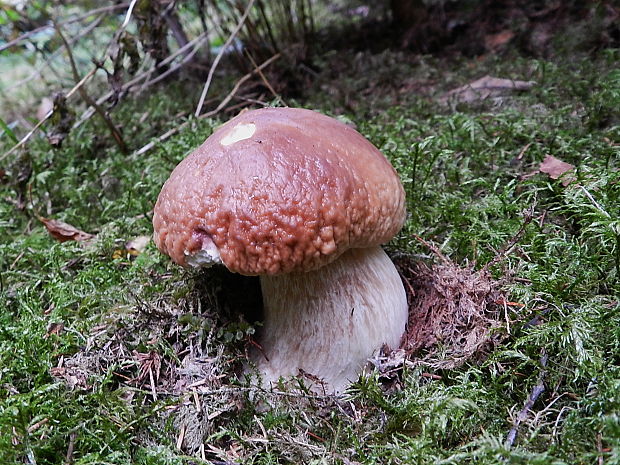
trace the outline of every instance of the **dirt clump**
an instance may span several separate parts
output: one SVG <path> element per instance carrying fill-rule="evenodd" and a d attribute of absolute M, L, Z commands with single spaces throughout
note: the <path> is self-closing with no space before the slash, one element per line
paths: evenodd
<path fill-rule="evenodd" d="M 509 304 L 502 292 L 502 282 L 494 279 L 486 268 L 477 270 L 471 265 L 459 266 L 442 255 L 442 262 L 430 265 L 405 258 L 396 260 L 407 289 L 410 306 L 409 321 L 401 345 L 407 359 L 416 365 L 420 364 L 437 369 L 453 369 L 472 359 L 483 359 L 508 335 L 509 325 Z"/>

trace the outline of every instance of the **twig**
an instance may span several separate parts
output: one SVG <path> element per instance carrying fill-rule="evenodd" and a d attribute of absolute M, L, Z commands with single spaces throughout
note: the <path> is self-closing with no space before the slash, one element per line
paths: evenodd
<path fill-rule="evenodd" d="M 53 110 L 51 110 L 19 141 L 19 142 L 0 157 L 0 161 L 4 160 L 8 156 L 27 142 L 30 138 L 53 114 Z M 88 79 L 94 75 L 98 68 L 94 68 L 86 75 L 69 91 L 65 97 L 68 98 L 81 88 Z"/>
<path fill-rule="evenodd" d="M 94 9 L 87 12 L 77 17 L 58 22 L 58 25 L 62 26 L 63 25 L 81 21 L 82 20 L 90 17 L 96 14 L 107 12 L 127 7 L 130 3 L 118 3 L 120 4 L 111 5 Z M 51 27 L 53 27 L 48 24 L 29 31 L 23 34 L 0 47 L 0 52 L 10 48 L 29 38 L 30 37 L 35 34 Z"/>
<path fill-rule="evenodd" d="M 141 155 L 149 150 L 157 144 L 162 142 L 166 140 L 173 135 L 177 133 L 183 129 L 188 125 L 190 121 L 185 121 L 185 122 L 176 127 L 171 129 L 154 140 L 148 143 L 144 146 L 132 154 L 133 157 Z"/>
<path fill-rule="evenodd" d="M 609 213 L 603 209 L 589 192 L 586 188 L 581 185 L 579 185 L 580 188 L 593 205 L 596 208 L 602 213 L 603 213 L 605 217 L 609 218 L 611 217 Z"/>
<path fill-rule="evenodd" d="M 601 432 L 598 432 L 596 438 L 597 449 L 598 457 L 597 464 L 599 465 L 603 465 L 604 463 L 604 453 L 602 445 L 602 436 Z"/>
<path fill-rule="evenodd" d="M 175 72 L 182 67 L 188 62 L 192 60 L 194 56 L 200 48 L 200 43 L 205 38 L 201 37 L 201 40 L 197 41 L 196 46 L 193 50 L 187 50 L 182 60 L 175 65 L 164 72 L 160 74 L 155 78 L 147 81 L 141 86 L 141 90 L 158 82 L 164 79 L 171 74 Z M 151 69 L 149 73 L 150 75 L 155 69 Z"/>
<path fill-rule="evenodd" d="M 200 47 L 198 44 L 206 35 L 206 33 L 202 33 L 185 46 L 177 50 L 153 68 L 150 69 L 135 77 L 131 80 L 122 85 L 121 91 L 125 91 L 149 76 L 157 69 L 165 66 L 178 56 L 183 53 L 189 48 L 196 45 L 196 49 L 191 53 L 196 53 Z M 78 121 L 74 124 L 73 129 L 75 129 L 89 119 L 94 113 L 94 109 L 90 108 L 83 113 Z M 111 90 L 95 101 L 98 105 L 102 104 L 114 94 Z M 153 79 L 148 85 L 154 84 Z"/>
<path fill-rule="evenodd" d="M 203 114 L 199 115 L 201 119 L 213 116 L 219 112 L 234 96 L 244 82 L 251 78 L 253 74 L 267 67 L 282 55 L 278 53 L 267 60 L 259 66 L 239 79 L 231 91 L 220 103 L 215 109 Z M 146 152 L 152 148 L 157 144 L 162 142 L 183 129 L 191 122 L 186 120 L 184 123 L 170 130 L 165 133 L 133 153 L 132 156 L 137 156 Z"/>
<path fill-rule="evenodd" d="M 93 107 L 103 120 L 108 127 L 114 139 L 122 153 L 128 153 L 127 147 L 119 131 L 106 113 L 88 94 L 81 86 L 78 90 L 83 100 L 89 105 Z M 63 34 L 59 25 L 58 24 L 54 24 L 55 29 L 66 47 L 74 79 L 77 83 L 81 82 L 72 52 L 71 48 L 67 40 Z"/>
<path fill-rule="evenodd" d="M 449 264 L 452 262 L 434 245 L 429 243 L 417 235 L 414 235 L 414 238 L 420 242 L 424 245 L 439 257 L 444 263 Z"/>
<path fill-rule="evenodd" d="M 186 426 L 184 423 L 181 427 L 179 434 L 176 441 L 176 448 L 180 450 L 182 449 L 183 443 L 185 438 L 186 430 Z"/>
<path fill-rule="evenodd" d="M 74 462 L 73 461 L 74 450 L 77 434 L 76 432 L 71 432 L 69 436 L 69 442 L 67 452 L 65 458 L 65 465 L 69 465 Z"/>
<path fill-rule="evenodd" d="M 257 71 L 261 79 L 265 85 L 272 94 L 281 105 L 288 106 L 284 100 L 275 90 L 270 83 L 266 78 L 264 74 L 258 67 L 255 61 L 249 52 L 246 53 L 252 64 Z"/>
<path fill-rule="evenodd" d="M 211 83 L 214 72 L 226 50 L 244 24 L 253 6 L 255 0 L 250 0 L 246 9 L 235 28 L 230 35 L 222 47 L 214 60 L 209 72 L 200 98 L 194 114 L 197 117 L 199 117 Z"/>
<path fill-rule="evenodd" d="M 43 64 L 27 77 L 17 82 L 12 84 L 4 89 L 3 92 L 8 92 L 34 79 L 38 76 L 41 76 L 41 71 L 53 61 L 62 51 L 63 47 L 60 47 L 52 53 L 43 63 Z M 100 15 L 94 20 L 83 30 L 78 34 L 74 36 L 70 39 L 70 44 L 74 44 L 78 40 L 91 32 L 94 28 L 98 26 L 104 16 Z"/>
<path fill-rule="evenodd" d="M 199 115 L 199 118 L 205 118 L 210 117 L 216 114 L 232 99 L 243 83 L 250 79 L 254 73 L 258 72 L 270 65 L 274 61 L 281 57 L 281 53 L 277 53 L 277 54 L 273 56 L 261 64 L 261 65 L 245 75 L 240 79 L 237 82 L 231 91 L 214 110 Z"/>
<path fill-rule="evenodd" d="M 120 29 L 123 30 L 126 28 L 129 23 L 132 13 L 136 3 L 137 3 L 137 0 L 132 0 L 129 5 L 125 18 L 122 24 L 121 25 Z"/>
<path fill-rule="evenodd" d="M 516 158 L 517 160 L 521 160 L 526 152 L 532 144 L 532 142 L 529 142 L 521 149 L 517 157 Z"/>
<path fill-rule="evenodd" d="M 494 258 L 485 264 L 481 269 L 486 272 L 490 267 L 503 260 L 507 255 L 516 245 L 521 239 L 525 233 L 526 227 L 530 224 L 533 219 L 534 206 L 532 206 L 524 212 L 524 220 L 516 234 L 510 240 L 501 250 L 497 252 Z"/>
<path fill-rule="evenodd" d="M 519 426 L 527 417 L 530 411 L 539 397 L 545 390 L 544 379 L 546 375 L 546 369 L 548 358 L 545 350 L 543 348 L 540 360 L 540 365 L 542 369 L 539 374 L 537 383 L 533 388 L 524 406 L 515 419 L 513 427 L 510 430 L 508 434 L 504 446 L 509 449 L 513 446 L 517 436 Z"/>
<path fill-rule="evenodd" d="M 35 132 L 50 118 L 54 111 L 49 111 L 44 118 L 37 123 L 19 142 L 1 156 L 0 157 L 0 161 L 2 161 L 6 158 L 12 153 L 26 143 Z"/>

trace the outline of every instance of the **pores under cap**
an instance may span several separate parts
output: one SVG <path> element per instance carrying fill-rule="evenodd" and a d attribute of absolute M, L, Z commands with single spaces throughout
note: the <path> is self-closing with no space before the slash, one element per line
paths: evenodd
<path fill-rule="evenodd" d="M 405 218 L 404 192 L 396 173 L 384 156 L 358 132 L 337 120 L 309 110 L 288 108 L 266 108 L 242 113 L 219 128 L 199 147 L 177 166 L 162 189 L 154 210 L 154 240 L 159 249 L 181 265 L 188 266 L 188 257 L 202 250 L 221 261 L 229 270 L 247 275 L 274 274 L 315 269 L 332 261 L 349 248 L 371 247 L 386 242 L 401 228 Z"/>

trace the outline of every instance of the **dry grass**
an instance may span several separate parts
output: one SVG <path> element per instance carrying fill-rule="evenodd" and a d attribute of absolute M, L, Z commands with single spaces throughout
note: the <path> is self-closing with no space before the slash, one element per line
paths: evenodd
<path fill-rule="evenodd" d="M 480 359 L 493 350 L 507 335 L 508 317 L 502 304 L 506 300 L 501 290 L 502 283 L 493 279 L 487 270 L 477 270 L 471 265 L 460 266 L 445 258 L 441 263 L 430 265 L 418 262 L 406 263 L 402 259 L 399 264 L 410 300 L 410 311 L 407 331 L 401 346 L 412 361 L 439 369 L 454 369 L 470 359 Z"/>

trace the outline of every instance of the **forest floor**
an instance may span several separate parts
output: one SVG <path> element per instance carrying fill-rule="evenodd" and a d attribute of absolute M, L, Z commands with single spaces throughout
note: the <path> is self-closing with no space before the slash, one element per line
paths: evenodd
<path fill-rule="evenodd" d="M 252 315 L 261 304 L 256 281 L 214 270 L 199 273 L 178 268 L 159 252 L 150 239 L 152 209 L 160 188 L 174 166 L 236 110 L 203 119 L 190 118 L 200 85 L 183 79 L 124 100 L 113 113 L 134 151 L 185 120 L 185 127 L 144 154 L 124 155 L 116 148 L 103 124 L 92 119 L 75 130 L 54 150 L 44 137 L 33 137 L 25 149 L 0 160 L 0 462 L 38 464 L 220 464 L 330 463 L 458 464 L 469 463 L 620 464 L 620 50 L 603 47 L 536 56 L 497 38 L 498 51 L 481 55 L 423 55 L 400 49 L 333 50 L 320 55 L 303 92 L 272 101 L 314 109 L 350 122 L 391 160 L 406 188 L 408 215 L 405 227 L 386 248 L 397 264 L 410 294 L 411 324 L 401 349 L 374 358 L 374 367 L 341 396 L 318 395 L 303 389 L 303 381 L 271 391 L 255 388 L 236 376 L 255 328 Z M 0 140 L 2 153 L 14 144 L 5 134 Z"/>

